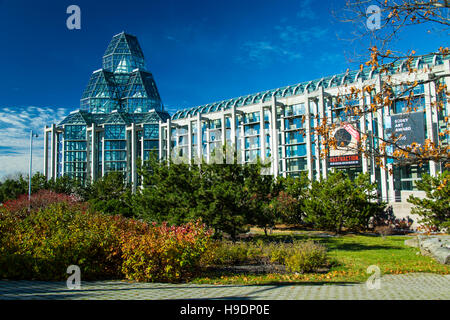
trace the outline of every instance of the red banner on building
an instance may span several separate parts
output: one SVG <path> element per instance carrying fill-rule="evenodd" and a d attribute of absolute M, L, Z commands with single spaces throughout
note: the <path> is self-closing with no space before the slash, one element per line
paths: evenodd
<path fill-rule="evenodd" d="M 352 135 L 352 137 L 358 141 L 360 140 L 360 136 L 359 133 L 352 125 L 348 124 L 344 124 L 343 127 L 346 131 Z"/>
<path fill-rule="evenodd" d="M 332 156 L 328 158 L 329 165 L 330 167 L 351 166 L 359 166 L 360 164 L 360 156 L 356 154 L 357 155 L 348 155 L 336 156 Z"/>

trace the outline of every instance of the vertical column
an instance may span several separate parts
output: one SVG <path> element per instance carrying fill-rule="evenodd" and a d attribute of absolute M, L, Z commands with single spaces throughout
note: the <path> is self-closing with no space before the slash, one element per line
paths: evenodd
<path fill-rule="evenodd" d="M 393 175 L 393 165 L 391 164 L 387 164 L 387 158 L 384 158 L 384 163 L 387 169 L 386 172 L 388 185 L 387 186 L 388 202 L 395 202 L 394 178 Z M 387 105 L 384 108 L 384 114 L 382 122 L 383 131 L 385 130 L 384 129 L 384 117 L 389 117 L 390 115 L 390 109 Z M 384 136 L 384 132 L 383 133 L 383 137 Z M 384 175 L 381 176 L 384 177 Z"/>
<path fill-rule="evenodd" d="M 316 132 L 314 135 L 315 137 L 315 155 L 316 175 L 316 180 L 320 180 L 320 163 L 321 165 L 320 156 L 320 144 L 319 137 Z M 315 128 L 319 127 L 318 126 L 318 122 L 319 108 L 318 100 L 317 98 L 313 100 L 314 108 L 314 112 L 313 119 L 314 127 L 311 132 L 315 132 Z"/>
<path fill-rule="evenodd" d="M 51 172 L 51 177 L 54 181 L 56 178 L 56 168 L 57 164 L 56 153 L 56 129 L 55 124 L 52 124 L 51 127 Z"/>
<path fill-rule="evenodd" d="M 433 123 L 436 123 L 436 127 L 437 125 L 437 112 L 433 112 L 433 105 L 436 106 L 436 95 L 435 86 L 433 82 L 424 84 L 425 102 L 426 121 L 427 131 L 427 136 L 432 142 L 436 144 L 436 135 L 435 131 L 433 127 Z M 430 174 L 432 177 L 436 176 L 436 165 L 437 165 L 435 161 L 429 160 Z M 434 116 L 433 113 L 436 113 L 436 122 L 433 121 Z"/>
<path fill-rule="evenodd" d="M 319 89 L 318 98 L 318 103 L 319 121 L 319 125 L 321 125 L 320 121 L 321 122 L 323 122 L 325 118 L 325 112 L 324 95 L 324 91 L 322 85 Z M 328 171 L 327 164 L 327 157 L 326 153 L 321 161 L 322 171 L 322 176 L 325 180 L 327 176 L 327 169 Z M 322 146 L 324 145 L 324 141 L 323 137 L 320 137 L 320 141 Z"/>
<path fill-rule="evenodd" d="M 48 181 L 48 130 L 47 132 L 48 126 L 45 126 L 44 131 L 44 175 Z"/>
<path fill-rule="evenodd" d="M 221 134 L 222 146 L 225 146 L 226 142 L 226 120 L 225 113 L 226 112 L 222 111 L 221 118 Z"/>
<path fill-rule="evenodd" d="M 388 191 L 389 197 L 388 202 L 394 202 L 396 201 L 395 194 L 394 185 L 393 168 L 393 164 L 387 164 L 387 166 L 388 172 L 387 170 L 388 179 L 389 193 Z"/>
<path fill-rule="evenodd" d="M 190 114 L 188 117 L 188 127 L 187 125 L 188 134 L 187 138 L 188 142 L 188 159 L 189 163 L 191 163 L 193 155 L 192 150 L 192 122 Z"/>
<path fill-rule="evenodd" d="M 306 112 L 305 116 L 306 130 L 305 129 L 306 135 L 306 141 L 307 163 L 308 175 L 308 179 L 312 180 L 313 176 L 312 152 L 311 135 L 311 127 L 310 114 L 311 116 L 310 107 L 310 103 L 309 98 L 307 93 L 305 93 L 305 106 Z"/>
<path fill-rule="evenodd" d="M 367 147 L 374 149 L 374 142 L 373 135 L 374 137 L 373 116 L 373 112 L 371 109 L 371 98 L 370 94 L 364 94 L 365 101 L 366 105 L 366 107 L 370 109 L 367 114 L 368 120 L 368 124 L 367 128 L 370 133 L 371 136 L 368 136 L 369 141 L 368 142 L 369 146 Z M 371 183 L 375 183 L 376 182 L 375 169 L 375 161 L 374 157 L 373 150 L 369 150 L 370 152 L 369 160 L 370 166 L 370 177 Z"/>
<path fill-rule="evenodd" d="M 210 164 L 210 155 L 211 151 L 210 146 L 210 123 L 208 118 L 206 121 L 206 163 Z"/>
<path fill-rule="evenodd" d="M 360 118 L 360 131 L 362 134 L 366 134 L 367 129 L 366 128 L 366 117 L 365 110 L 366 110 L 364 98 L 364 94 L 363 92 L 363 96 L 359 98 L 359 105 L 361 112 L 362 110 L 362 115 Z M 361 153 L 362 169 L 363 174 L 368 172 L 368 161 L 364 154 L 365 153 Z M 365 151 L 367 147 L 367 140 L 365 141 L 364 141 L 359 142 L 363 144 L 363 147 Z M 358 81 L 358 85 L 360 86 L 362 93 L 362 81 L 359 77 Z M 361 139 L 361 134 L 360 137 Z"/>
<path fill-rule="evenodd" d="M 65 170 L 65 139 L 64 137 L 65 127 L 63 124 L 63 131 L 60 137 L 61 137 L 61 158 L 61 176 L 64 176 Z M 56 147 L 56 151 L 58 154 L 58 147 Z M 59 145 L 59 140 L 58 142 L 57 140 L 57 145 Z M 56 160 L 58 158 L 57 154 L 56 156 Z M 56 169 L 56 174 L 58 173 Z M 56 139 L 58 140 L 58 138 Z"/>
<path fill-rule="evenodd" d="M 231 109 L 231 131 L 230 136 L 232 145 L 232 149 L 235 153 L 237 151 L 236 148 L 237 146 L 236 142 L 237 138 L 236 133 L 236 106 L 234 103 Z M 233 156 L 234 158 L 234 155 Z"/>
<path fill-rule="evenodd" d="M 278 137 L 277 122 L 276 101 L 276 97 L 272 95 L 271 116 L 271 137 L 272 135 L 271 144 L 272 162 L 273 174 L 275 176 L 277 176 L 279 172 L 279 153 L 278 146 L 279 148 Z"/>
<path fill-rule="evenodd" d="M 93 182 L 96 180 L 97 176 L 96 177 L 97 165 L 97 160 L 96 153 L 97 155 L 96 135 L 96 128 L 94 123 L 93 122 L 91 129 L 91 182 Z"/>
<path fill-rule="evenodd" d="M 103 133 L 101 141 L 102 151 L 101 149 L 102 159 L 102 177 L 106 176 L 105 175 L 106 170 L 105 167 L 105 145 L 104 128 L 104 124 L 103 126 Z"/>
<path fill-rule="evenodd" d="M 266 142 L 265 135 L 264 109 L 263 105 L 261 105 L 260 110 L 260 133 L 259 137 L 260 143 L 260 156 L 262 161 L 266 160 L 265 159 L 266 153 Z"/>
<path fill-rule="evenodd" d="M 244 113 L 241 113 L 242 119 L 241 117 L 241 121 L 239 124 L 239 128 L 240 128 L 239 132 L 240 138 L 240 147 L 237 154 L 238 159 L 242 159 L 240 163 L 244 164 L 246 160 L 245 157 L 245 130 L 244 122 L 245 122 L 243 117 L 245 117 Z"/>
<path fill-rule="evenodd" d="M 136 158 L 137 154 L 136 141 L 136 130 L 135 123 L 132 123 L 131 126 L 131 174 L 132 192 L 134 193 L 136 190 L 137 183 L 136 166 Z"/>
<path fill-rule="evenodd" d="M 159 137 L 159 146 L 158 153 L 159 161 L 161 161 L 163 156 L 164 139 L 163 132 L 163 127 L 162 122 L 163 121 L 159 120 L 159 129 L 158 133 Z M 142 135 L 142 142 L 144 139 L 144 135 Z M 142 149 L 143 151 L 143 148 Z"/>
<path fill-rule="evenodd" d="M 281 138 L 281 155 L 282 157 L 281 161 L 282 167 L 281 169 L 283 177 L 287 177 L 287 168 L 286 149 L 286 141 L 285 122 L 285 111 L 284 107 L 282 107 L 281 120 L 280 126 Z"/>
<path fill-rule="evenodd" d="M 326 108 L 328 116 L 327 123 L 330 126 L 332 126 L 334 119 L 333 120 L 332 105 L 333 105 L 332 100 L 331 98 L 327 98 L 327 104 Z M 329 163 L 327 161 L 326 163 L 327 169 L 324 176 L 325 180 L 327 177 L 327 175 L 329 167 Z M 328 161 L 328 158 L 325 160 Z M 329 152 L 327 155 L 328 156 Z"/>
<path fill-rule="evenodd" d="M 382 201 L 388 201 L 388 193 L 387 176 L 386 157 L 384 157 L 380 160 L 381 164 L 380 171 L 381 181 L 381 185 Z M 383 109 L 387 117 L 389 111 L 387 106 L 383 108 L 379 108 L 377 110 L 378 133 L 378 138 L 384 138 L 384 130 L 383 113 Z M 376 86 L 376 91 L 379 92 L 381 91 L 381 79 L 378 75 Z"/>
<path fill-rule="evenodd" d="M 200 165 L 202 162 L 202 130 L 201 115 L 199 112 L 197 115 L 197 155 L 199 163 Z"/>
<path fill-rule="evenodd" d="M 167 154 L 166 153 L 167 161 L 170 161 L 171 155 L 171 119 L 169 118 L 166 123 L 167 129 L 167 146 L 166 150 Z"/>
<path fill-rule="evenodd" d="M 142 124 L 141 127 L 142 132 L 140 141 L 141 147 L 141 155 L 140 153 L 141 163 L 143 166 L 144 162 L 144 132 L 145 134 L 144 128 L 144 124 Z M 159 139 L 158 144 L 160 144 L 161 139 L 160 135 L 160 131 L 161 129 L 159 125 L 158 129 L 159 127 L 158 135 L 159 133 Z M 159 148 L 158 151 L 159 153 Z M 159 147 L 160 149 L 160 146 Z"/>

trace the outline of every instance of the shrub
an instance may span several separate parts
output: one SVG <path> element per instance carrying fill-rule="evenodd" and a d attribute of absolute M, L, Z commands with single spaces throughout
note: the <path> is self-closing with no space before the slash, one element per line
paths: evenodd
<path fill-rule="evenodd" d="M 117 236 L 118 231 L 113 222 L 107 219 L 103 215 L 83 212 L 80 208 L 70 207 L 67 203 L 61 202 L 52 204 L 46 208 L 36 211 L 32 211 L 22 219 L 18 219 L 13 213 L 6 211 L 0 220 L 0 277 L 14 279 L 62 280 L 67 278 L 66 270 L 69 265 L 80 265 L 83 279 L 93 279 L 113 277 L 118 277 L 121 263 L 119 238 Z"/>
<path fill-rule="evenodd" d="M 315 243 L 311 241 L 300 243 L 294 243 L 292 248 L 284 260 L 285 265 L 287 270 L 291 272 L 297 272 L 302 273 L 315 271 L 316 270 L 327 265 L 328 264 L 327 253 L 326 249 L 323 245 Z"/>
<path fill-rule="evenodd" d="M 393 226 L 391 225 L 379 225 L 381 226 L 376 226 L 374 229 L 374 231 L 384 237 L 384 236 L 388 235 L 392 235 L 396 233 L 396 232 Z"/>
<path fill-rule="evenodd" d="M 212 232 L 200 223 L 190 223 L 176 227 L 169 227 L 165 224 L 156 226 L 117 215 L 113 216 L 87 211 L 80 205 L 73 205 L 63 200 L 30 212 L 18 218 L 17 213 L 23 211 L 23 206 L 18 205 L 0 209 L 0 278 L 17 279 L 62 280 L 67 278 L 66 270 L 69 265 L 78 265 L 81 270 L 81 277 L 88 280 L 125 278 L 142 281 L 177 281 L 188 278 L 201 266 L 202 256 L 209 246 Z"/>
<path fill-rule="evenodd" d="M 89 187 L 79 181 L 79 180 L 70 178 L 67 176 L 58 177 L 54 179 L 49 180 L 42 174 L 38 172 L 31 177 L 31 192 L 36 193 L 41 190 L 49 190 L 59 194 L 76 195 L 84 200 L 85 196 L 90 193 Z M 28 177 L 20 175 L 15 178 L 9 178 L 0 183 L 0 203 L 4 203 L 8 200 L 16 199 L 21 195 L 27 193 L 29 186 Z"/>
<path fill-rule="evenodd" d="M 284 265 L 289 272 L 310 272 L 322 267 L 326 267 L 329 263 L 326 248 L 322 245 L 310 241 L 302 242 L 299 241 L 291 243 L 273 243 L 265 244 L 261 242 L 256 243 L 246 242 L 235 243 L 227 242 L 223 242 L 214 249 L 214 256 L 212 263 L 217 265 L 259 264 L 268 262 L 280 264 Z"/>
<path fill-rule="evenodd" d="M 393 208 L 392 206 L 388 206 L 385 210 L 380 210 L 371 220 L 371 224 L 374 229 L 378 226 L 385 226 L 394 225 L 395 221 L 395 216 L 393 212 Z"/>
<path fill-rule="evenodd" d="M 64 203 L 70 206 L 73 206 L 79 204 L 79 200 L 77 197 L 69 195 L 57 193 L 47 190 L 39 190 L 38 192 L 31 194 L 30 200 L 28 199 L 28 195 L 25 194 L 20 196 L 16 199 L 7 201 L 3 204 L 3 208 L 10 213 L 20 218 L 25 216 L 30 211 L 37 211 L 45 208 L 53 204 L 58 203 Z"/>
<path fill-rule="evenodd" d="M 2 182 L 0 182 L 0 203 L 4 203 L 8 200 L 17 198 L 18 196 L 27 192 L 28 188 L 28 183 L 26 179 L 21 175 L 20 175 L 15 179 L 12 178 L 6 179 Z"/>
<path fill-rule="evenodd" d="M 126 278 L 141 281 L 168 281 L 173 282 L 187 279 L 194 274 L 201 267 L 200 263 L 202 256 L 210 245 L 212 232 L 203 224 L 196 222 L 183 225 L 169 227 L 165 222 L 160 226 L 153 225 L 143 234 L 136 234 L 127 239 L 125 237 L 122 246 L 124 263 L 123 261 L 122 271 Z"/>
<path fill-rule="evenodd" d="M 239 242 L 221 241 L 217 241 L 214 247 L 214 251 L 210 253 L 212 257 L 211 264 L 220 265 L 230 265 L 253 264 L 259 263 L 265 258 L 265 253 L 264 246 L 259 242 L 255 244 L 251 242 Z"/>

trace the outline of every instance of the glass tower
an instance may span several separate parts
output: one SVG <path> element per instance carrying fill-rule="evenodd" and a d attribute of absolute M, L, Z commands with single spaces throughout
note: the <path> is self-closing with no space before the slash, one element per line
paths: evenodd
<path fill-rule="evenodd" d="M 109 44 L 103 57 L 102 69 L 93 72 L 81 98 L 80 109 L 69 114 L 60 124 L 45 128 L 44 153 L 44 172 L 46 176 L 53 179 L 64 175 L 84 181 L 97 179 L 112 171 L 122 171 L 128 181 L 136 188 L 137 182 L 136 168 L 137 158 L 148 160 L 152 151 L 158 154 L 159 126 L 160 121 L 165 122 L 170 116 L 164 109 L 153 75 L 146 69 L 144 55 L 136 37 L 123 32 L 114 36 Z"/>
<path fill-rule="evenodd" d="M 123 32 L 113 37 L 103 57 L 103 68 L 94 72 L 91 77 L 81 99 L 81 109 L 93 113 L 109 113 L 115 110 L 130 113 L 145 113 L 151 110 L 162 111 L 163 107 L 155 82 L 151 73 L 145 70 L 145 65 L 144 56 L 136 37 Z"/>

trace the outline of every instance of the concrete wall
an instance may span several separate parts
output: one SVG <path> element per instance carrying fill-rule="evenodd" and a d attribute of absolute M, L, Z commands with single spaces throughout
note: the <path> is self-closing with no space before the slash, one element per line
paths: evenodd
<path fill-rule="evenodd" d="M 401 202 L 392 202 L 388 204 L 392 206 L 394 214 L 398 219 L 406 218 L 407 216 L 414 221 L 412 225 L 412 229 L 416 230 L 419 225 L 418 221 L 421 220 L 419 216 L 411 214 L 411 210 L 413 206 L 411 203 L 407 202 L 408 197 L 413 194 L 416 197 L 421 198 L 425 198 L 425 192 L 421 191 L 401 191 Z"/>

